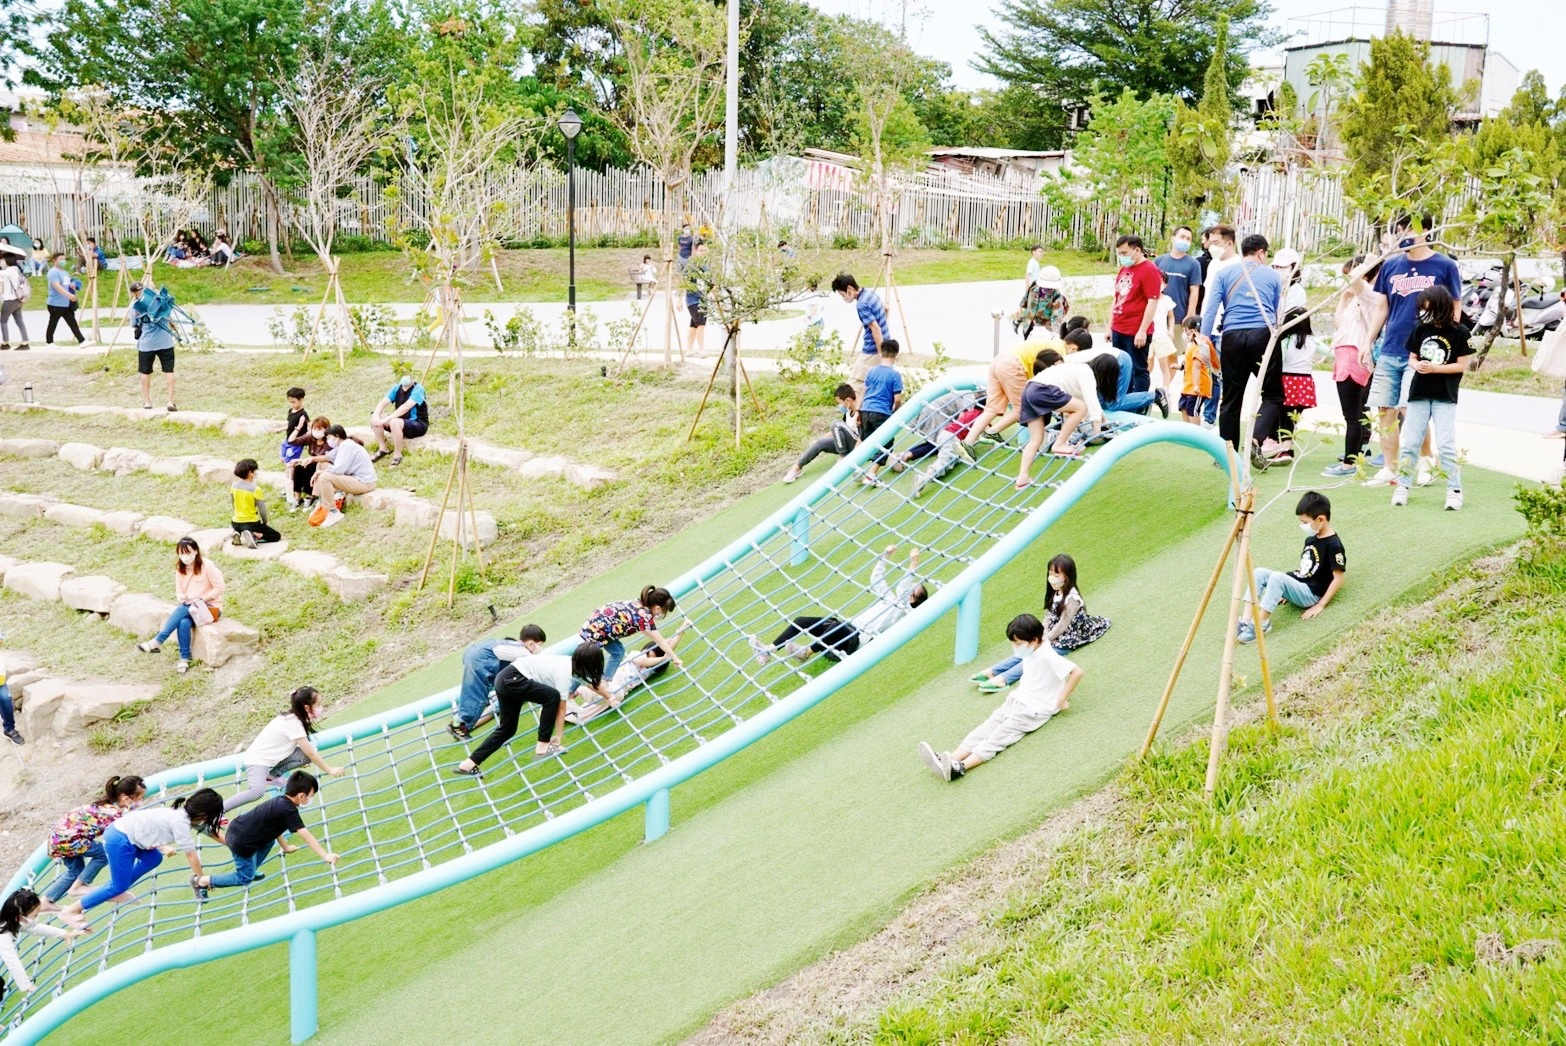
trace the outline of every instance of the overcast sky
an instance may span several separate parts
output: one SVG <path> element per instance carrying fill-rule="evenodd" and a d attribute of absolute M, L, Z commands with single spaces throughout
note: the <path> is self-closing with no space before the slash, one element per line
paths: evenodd
<path fill-rule="evenodd" d="M 1490 15 L 1489 32 L 1491 46 L 1518 67 L 1520 74 L 1532 69 L 1540 69 L 1554 96 L 1566 81 L 1566 18 L 1548 11 L 1561 5 L 1561 0 L 1484 0 L 1483 5 L 1470 0 L 1436 1 L 1436 20 L 1481 9 Z M 974 20 L 995 25 L 993 14 L 994 0 L 909 0 L 909 10 L 922 6 L 927 14 L 914 43 L 918 50 L 950 63 L 956 83 L 969 89 L 993 85 L 969 65 L 982 46 Z M 894 18 L 902 7 L 902 0 L 810 0 L 818 8 L 829 12 Z M 1279 30 L 1289 30 L 1292 18 L 1348 7 L 1318 0 L 1273 0 L 1274 20 Z M 1376 10 L 1384 10 L 1384 4 L 1371 3 L 1362 8 L 1361 19 L 1377 20 Z M 915 20 L 910 20 L 911 36 Z"/>

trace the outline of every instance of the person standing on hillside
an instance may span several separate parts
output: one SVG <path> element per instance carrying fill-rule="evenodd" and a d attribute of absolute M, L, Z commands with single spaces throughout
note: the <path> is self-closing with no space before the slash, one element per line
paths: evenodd
<path fill-rule="evenodd" d="M 1196 313 L 1203 276 L 1203 266 L 1197 258 L 1189 253 L 1193 244 L 1191 228 L 1182 225 L 1174 231 L 1170 252 L 1159 256 L 1154 264 L 1165 275 L 1167 282 L 1163 293 L 1174 303 L 1173 316 L 1176 325 L 1182 324 L 1187 315 Z"/>
<path fill-rule="evenodd" d="M 850 372 L 849 381 L 861 403 L 864 399 L 865 387 L 864 380 L 869 371 L 878 364 L 882 343 L 892 337 L 885 308 L 879 296 L 873 291 L 862 289 L 852 275 L 841 273 L 832 280 L 832 290 L 846 302 L 854 306 L 864 332 L 861 350 Z"/>
<path fill-rule="evenodd" d="M 1205 236 L 1209 260 L 1204 266 L 1203 289 L 1199 299 L 1199 306 L 1204 317 L 1212 299 L 1218 276 L 1226 269 L 1242 262 L 1236 248 L 1237 234 L 1233 226 L 1217 225 L 1210 228 Z M 1212 373 L 1212 392 L 1205 405 L 1202 420 L 1209 427 L 1216 426 L 1223 387 L 1221 371 Z M 1221 337 L 1212 332 L 1209 336 L 1216 348 L 1220 346 Z M 1221 323 L 1215 322 L 1214 331 L 1221 330 Z M 1217 318 L 1221 320 L 1222 313 L 1221 306 Z"/>
<path fill-rule="evenodd" d="M 1114 300 L 1111 318 L 1111 340 L 1114 348 L 1127 353 L 1133 359 L 1132 392 L 1144 392 L 1150 389 L 1149 343 L 1152 335 L 1158 299 L 1162 292 L 1162 280 L 1157 266 L 1146 258 L 1143 242 L 1137 235 L 1123 235 L 1116 241 L 1116 251 L 1119 268 L 1115 282 Z"/>
<path fill-rule="evenodd" d="M 131 317 L 138 355 L 138 370 L 144 409 L 152 409 L 150 393 L 153 362 L 158 362 L 166 379 L 167 410 L 175 413 L 175 337 L 171 320 L 166 316 L 154 316 L 156 297 L 153 291 L 138 282 L 131 284 L 130 291 L 132 299 Z"/>

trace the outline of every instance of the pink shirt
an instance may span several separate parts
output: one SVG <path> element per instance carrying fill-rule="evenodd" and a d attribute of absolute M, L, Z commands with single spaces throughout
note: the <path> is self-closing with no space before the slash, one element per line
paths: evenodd
<path fill-rule="evenodd" d="M 183 604 L 197 599 L 212 607 L 221 609 L 225 583 L 223 576 L 217 565 L 204 557 L 201 570 L 198 574 L 188 567 L 184 574 L 176 570 L 175 579 L 176 599 Z"/>

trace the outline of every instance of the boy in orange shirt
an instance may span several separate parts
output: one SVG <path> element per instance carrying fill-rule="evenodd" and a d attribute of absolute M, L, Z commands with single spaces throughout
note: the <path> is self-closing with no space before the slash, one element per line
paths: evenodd
<path fill-rule="evenodd" d="M 1204 405 L 1212 394 L 1212 374 L 1220 365 L 1218 354 L 1210 339 L 1200 332 L 1200 318 L 1189 314 L 1183 323 L 1186 346 L 1184 358 L 1184 378 L 1178 408 L 1184 422 L 1201 425 Z"/>

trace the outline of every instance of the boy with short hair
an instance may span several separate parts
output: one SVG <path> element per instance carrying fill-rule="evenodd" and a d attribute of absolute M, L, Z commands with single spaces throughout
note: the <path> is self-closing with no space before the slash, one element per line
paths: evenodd
<path fill-rule="evenodd" d="M 306 392 L 302 387 L 295 386 L 288 389 L 285 395 L 288 406 L 284 439 L 280 446 L 280 456 L 285 468 L 285 473 L 288 478 L 286 500 L 290 512 L 296 511 L 301 501 L 295 491 L 294 474 L 304 455 L 304 447 L 311 425 L 311 420 L 303 405 Z"/>
<path fill-rule="evenodd" d="M 272 798 L 233 819 L 224 831 L 223 839 L 233 855 L 233 871 L 224 874 L 192 876 L 191 884 L 199 900 L 206 900 L 209 888 L 244 887 L 266 876 L 258 870 L 268 857 L 275 841 L 285 855 L 301 849 L 285 841 L 287 833 L 295 833 L 327 864 L 334 866 L 340 858 L 336 853 L 328 852 L 305 826 L 299 811 L 310 803 L 319 790 L 318 778 L 305 771 L 297 770 L 289 777 L 282 796 Z"/>
<path fill-rule="evenodd" d="M 803 469 L 820 454 L 825 453 L 842 456 L 852 452 L 860 440 L 860 419 L 857 396 L 852 386 L 843 382 L 833 392 L 841 416 L 834 421 L 828 434 L 812 442 L 796 463 L 790 466 L 783 480 L 784 483 L 793 483 L 799 478 Z"/>
<path fill-rule="evenodd" d="M 233 542 L 254 550 L 258 544 L 281 541 L 281 534 L 268 525 L 265 502 L 257 497 L 257 486 L 255 479 L 259 464 L 253 459 L 246 458 L 236 463 L 234 470 L 235 479 L 231 486 Z"/>
<path fill-rule="evenodd" d="M 853 305 L 863 330 L 863 341 L 850 372 L 849 382 L 863 398 L 867 374 L 876 365 L 881 347 L 891 336 L 886 310 L 880 298 L 874 291 L 862 289 L 852 275 L 840 272 L 832 281 L 831 289 L 847 303 Z"/>
<path fill-rule="evenodd" d="M 937 754 L 925 741 L 918 745 L 919 754 L 932 773 L 947 782 L 958 779 L 994 757 L 1069 707 L 1069 697 L 1082 678 L 1082 670 L 1074 663 L 1058 654 L 1044 641 L 1045 631 L 1042 621 L 1032 614 L 1020 614 L 1007 625 L 1006 634 L 1022 664 L 1022 676 L 1005 700 L 990 717 L 971 732 L 953 752 Z"/>
<path fill-rule="evenodd" d="M 879 364 L 871 369 L 864 377 L 865 392 L 860 409 L 860 441 L 868 439 L 902 404 L 904 386 L 902 377 L 895 366 L 900 349 L 896 339 L 887 338 L 880 343 Z M 883 448 L 876 453 L 862 482 L 867 486 L 879 486 L 878 472 L 888 461 L 887 449 Z"/>
<path fill-rule="evenodd" d="M 541 626 L 530 623 L 522 626 L 516 639 L 494 638 L 480 640 L 466 647 L 462 655 L 463 673 L 454 717 L 447 730 L 457 740 L 465 742 L 471 739 L 471 733 L 493 718 L 488 709 L 495 680 L 504 666 L 520 657 L 541 653 L 547 637 Z"/>
<path fill-rule="evenodd" d="M 1260 605 L 1254 611 L 1264 633 L 1271 631 L 1271 614 L 1285 601 L 1303 609 L 1302 619 L 1311 619 L 1324 610 L 1341 586 L 1346 572 L 1346 554 L 1343 544 L 1330 524 L 1331 508 L 1329 499 L 1318 492 L 1308 491 L 1297 502 L 1296 512 L 1301 528 L 1307 535 L 1297 571 L 1287 572 L 1256 568 L 1254 583 Z M 1237 637 L 1240 643 L 1251 643 L 1257 636 L 1249 607 L 1238 624 Z M 1248 588 L 1244 596 L 1249 604 L 1250 594 Z"/>

